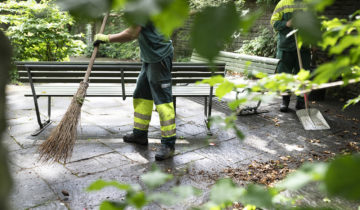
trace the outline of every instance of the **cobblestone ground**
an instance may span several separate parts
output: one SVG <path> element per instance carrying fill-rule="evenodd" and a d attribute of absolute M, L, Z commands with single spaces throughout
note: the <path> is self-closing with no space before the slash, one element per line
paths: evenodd
<path fill-rule="evenodd" d="M 61 118 L 70 102 L 70 98 L 54 98 L 52 105 L 52 119 L 54 123 L 46 130 L 38 136 L 32 138 L 31 133 L 38 128 L 32 99 L 22 96 L 29 86 L 8 86 L 7 90 L 8 116 L 8 128 L 3 137 L 10 152 L 12 173 L 15 184 L 11 198 L 14 209 L 97 209 L 103 199 L 120 200 L 124 197 L 124 193 L 112 188 L 107 188 L 98 192 L 86 192 L 85 188 L 97 179 L 114 180 L 125 183 L 137 183 L 142 185 L 139 176 L 148 171 L 154 163 L 162 169 L 179 175 L 183 171 L 188 171 L 177 179 L 177 183 L 195 186 L 205 192 L 200 198 L 193 198 L 177 206 L 169 207 L 154 203 L 149 205 L 146 209 L 184 209 L 203 203 L 207 199 L 209 188 L 217 178 L 226 176 L 224 170 L 230 168 L 244 168 L 254 160 L 261 162 L 291 156 L 298 160 L 316 161 L 316 157 L 340 152 L 350 142 L 360 142 L 359 106 L 351 108 L 345 112 L 340 111 L 342 103 L 335 101 L 313 102 L 312 106 L 320 109 L 333 129 L 324 131 L 304 131 L 294 111 L 285 114 L 278 111 L 280 99 L 274 99 L 262 104 L 260 114 L 239 116 L 237 124 L 247 138 L 241 141 L 231 132 L 212 126 L 213 136 L 208 138 L 204 121 L 202 99 L 177 98 L 177 134 L 178 138 L 175 158 L 161 162 L 154 162 L 155 154 L 160 145 L 160 138 L 158 113 L 154 111 L 149 134 L 150 143 L 147 147 L 128 144 L 123 142 L 122 137 L 132 131 L 132 102 L 131 98 L 124 101 L 120 98 L 87 98 L 83 107 L 77 140 L 71 160 L 67 163 L 43 164 L 38 161 L 38 147 Z M 224 116 L 229 112 L 222 103 L 214 101 L 213 115 Z M 45 114 L 48 102 L 44 99 L 40 99 L 40 107 Z M 169 183 L 164 189 L 171 187 L 174 183 Z M 64 196 L 64 190 L 70 196 Z M 315 203 L 310 199 L 309 204 Z M 291 108 L 295 102 L 291 101 Z"/>

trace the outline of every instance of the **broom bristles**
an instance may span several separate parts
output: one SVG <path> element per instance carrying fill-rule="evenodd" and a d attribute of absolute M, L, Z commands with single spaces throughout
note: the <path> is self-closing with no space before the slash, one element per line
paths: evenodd
<path fill-rule="evenodd" d="M 85 97 L 88 86 L 88 82 L 81 82 L 76 94 L 73 97 L 71 103 L 62 119 L 56 128 L 53 129 L 50 135 L 45 142 L 42 143 L 39 148 L 40 158 L 38 159 L 43 159 L 44 162 L 58 162 L 63 160 L 65 164 L 67 160 L 71 158 L 71 155 L 73 150 L 77 135 L 77 127 L 81 112 L 81 108 Z"/>

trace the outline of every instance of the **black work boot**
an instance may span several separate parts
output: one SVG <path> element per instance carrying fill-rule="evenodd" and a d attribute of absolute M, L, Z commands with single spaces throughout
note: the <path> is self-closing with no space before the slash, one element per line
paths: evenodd
<path fill-rule="evenodd" d="M 159 151 L 157 152 L 155 156 L 155 160 L 160 161 L 173 157 L 173 156 L 175 152 L 175 146 L 173 145 L 166 144 L 162 143 Z"/>
<path fill-rule="evenodd" d="M 305 107 L 304 98 L 302 97 L 297 97 L 295 108 L 298 110 L 306 108 Z"/>
<path fill-rule="evenodd" d="M 133 143 L 143 145 L 148 145 L 148 140 L 147 136 L 143 135 L 139 136 L 140 135 L 134 135 L 134 133 L 130 133 L 132 134 L 125 135 L 123 138 L 124 142 L 131 143 Z"/>
<path fill-rule="evenodd" d="M 280 111 L 283 112 L 288 112 L 288 108 L 290 101 L 290 96 L 283 96 L 282 99 L 282 103 L 280 107 Z"/>

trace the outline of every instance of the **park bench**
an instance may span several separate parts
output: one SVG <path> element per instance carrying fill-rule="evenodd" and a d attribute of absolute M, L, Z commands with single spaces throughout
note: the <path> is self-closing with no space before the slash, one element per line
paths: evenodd
<path fill-rule="evenodd" d="M 19 75 L 19 81 L 23 83 L 29 83 L 32 90 L 24 94 L 27 97 L 33 97 L 34 101 L 36 116 L 40 128 L 31 135 L 35 136 L 42 132 L 51 122 L 51 97 L 72 97 L 75 93 L 79 86 L 80 81 L 82 81 L 87 68 L 88 63 L 84 62 L 15 62 Z M 136 62 L 95 62 L 90 78 L 90 82 L 86 97 L 121 97 L 125 100 L 127 96 L 132 98 L 135 87 L 136 80 L 141 68 L 142 63 Z M 176 111 L 176 97 L 205 97 L 204 109 L 205 121 L 209 132 L 208 120 L 211 115 L 212 106 L 213 88 L 206 84 L 200 85 L 193 85 L 197 82 L 215 75 L 224 75 L 225 67 L 225 63 L 217 63 L 211 71 L 209 66 L 204 63 L 179 63 L 173 62 L 172 76 L 174 105 Z M 38 103 L 38 98 L 42 97 L 48 99 L 47 119 L 42 120 Z"/>
<path fill-rule="evenodd" d="M 269 74 L 275 74 L 278 64 L 280 60 L 279 59 L 249 55 L 220 51 L 219 55 L 215 58 L 214 62 L 226 63 L 225 72 L 235 72 L 249 76 L 255 75 L 256 73 L 261 72 Z M 258 109 L 261 104 L 261 99 L 254 105 L 243 107 L 238 109 L 238 114 L 245 114 L 250 112 L 256 114 Z M 206 62 L 206 60 L 200 56 L 195 52 L 191 55 L 191 62 L 198 62 L 196 63 Z M 236 98 L 240 94 L 246 90 L 240 88 L 236 90 Z"/>

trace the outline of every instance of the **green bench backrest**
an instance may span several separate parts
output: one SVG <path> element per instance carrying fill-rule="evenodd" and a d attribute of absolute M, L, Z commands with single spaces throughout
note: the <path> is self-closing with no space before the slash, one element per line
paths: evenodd
<path fill-rule="evenodd" d="M 226 71 L 243 72 L 247 71 L 253 73 L 258 72 L 262 72 L 266 73 L 271 74 L 275 73 L 279 60 L 279 59 L 270 58 L 257 56 L 253 56 L 235 53 L 220 51 L 218 57 L 216 57 L 215 62 L 221 62 L 226 63 L 225 69 Z M 191 58 L 191 62 L 196 62 L 200 63 L 202 62 L 206 62 L 206 60 L 200 56 L 194 51 Z"/>
<path fill-rule="evenodd" d="M 34 83 L 77 83 L 82 81 L 87 68 L 88 63 L 84 62 L 16 62 L 17 69 L 20 77 L 19 82 L 29 82 L 27 67 L 30 69 L 32 78 Z M 90 83 L 121 83 L 122 79 L 122 70 L 125 83 L 135 83 L 138 75 L 141 69 L 141 63 L 119 62 L 96 62 L 93 67 L 90 77 Z M 200 63 L 180 63 L 174 62 L 173 65 L 172 75 L 173 79 L 173 84 L 182 83 L 194 83 L 203 79 L 216 75 L 224 75 L 225 68 L 225 64 L 223 63 L 216 64 L 212 72 L 206 64 Z"/>

